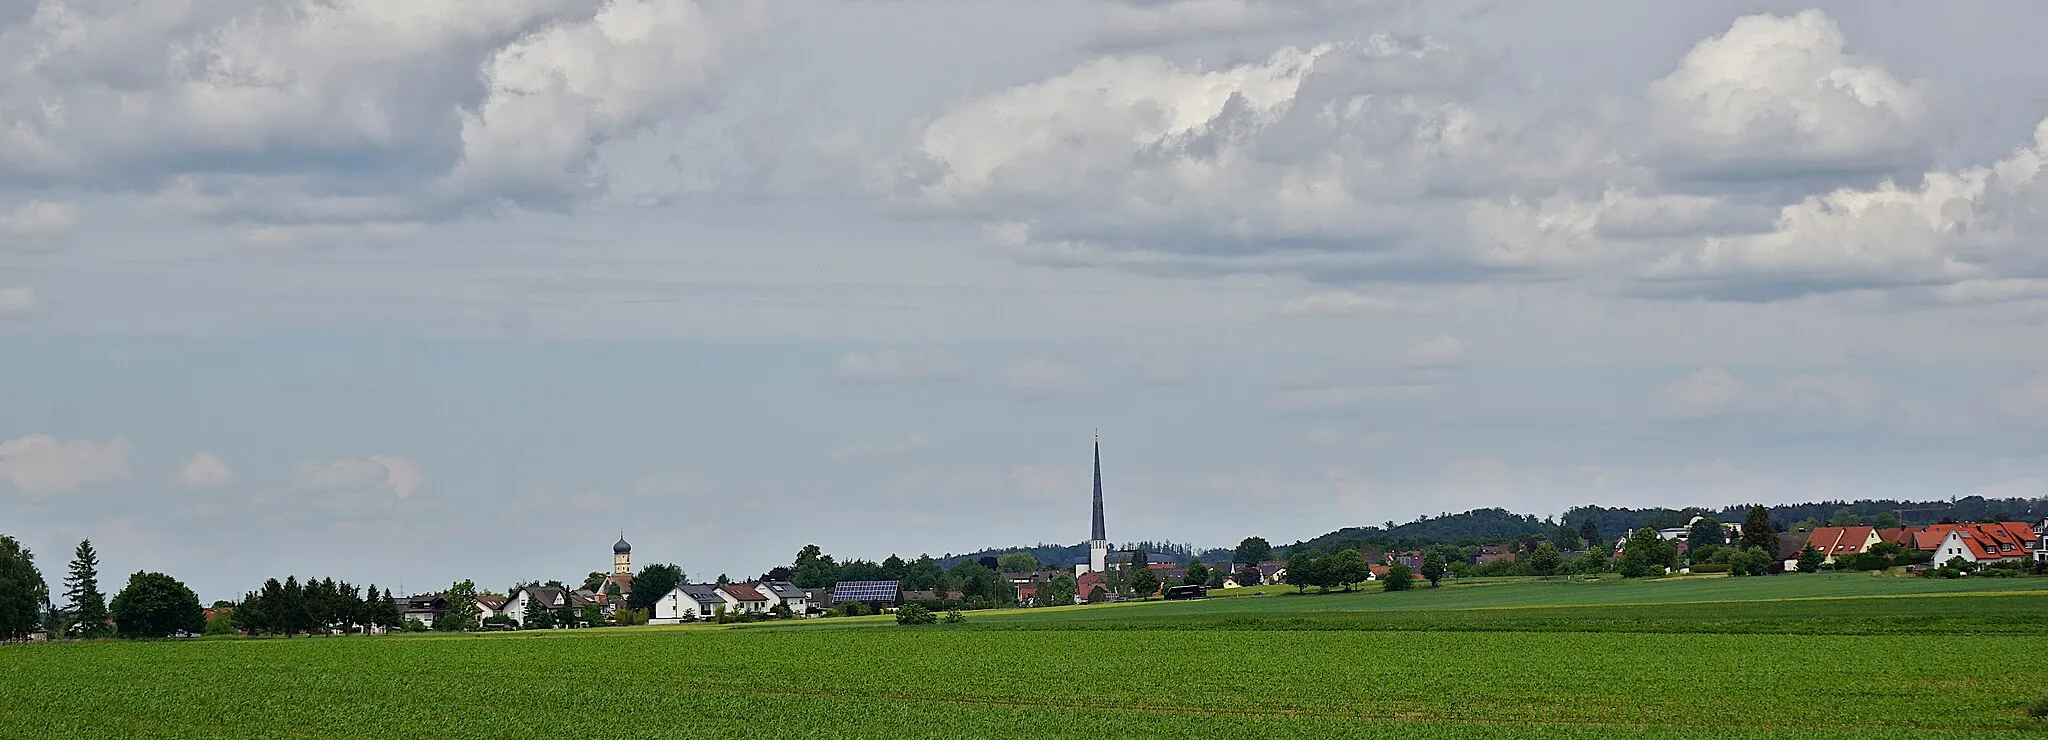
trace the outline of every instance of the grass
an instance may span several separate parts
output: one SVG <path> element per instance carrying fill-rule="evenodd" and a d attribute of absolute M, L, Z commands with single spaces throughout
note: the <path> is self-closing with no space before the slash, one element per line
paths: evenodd
<path fill-rule="evenodd" d="M 1929 737 L 2039 730 L 2027 704 L 2048 687 L 2039 656 L 2048 654 L 2048 630 L 2018 627 L 2048 612 L 2048 582 L 2033 579 L 1933 581 L 1842 575 L 1608 584 L 1529 582 L 1408 592 L 1283 596 L 971 613 L 969 624 L 898 628 L 887 616 L 731 627 L 689 626 L 452 636 L 63 644 L 0 648 L 0 737 L 309 737 L 674 737 L 740 733 L 781 737 L 1171 737 Z"/>

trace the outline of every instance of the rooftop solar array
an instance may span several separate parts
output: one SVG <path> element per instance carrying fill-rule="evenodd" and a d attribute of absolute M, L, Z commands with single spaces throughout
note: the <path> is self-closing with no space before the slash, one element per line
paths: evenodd
<path fill-rule="evenodd" d="M 849 601 L 869 602 L 884 601 L 896 601 L 900 592 L 899 581 L 849 581 L 836 584 L 833 591 L 834 602 Z"/>

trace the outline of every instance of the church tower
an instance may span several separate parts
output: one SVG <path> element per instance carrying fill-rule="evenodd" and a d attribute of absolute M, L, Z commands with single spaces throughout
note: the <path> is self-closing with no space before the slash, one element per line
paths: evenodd
<path fill-rule="evenodd" d="M 614 546 L 614 562 L 613 575 L 631 575 L 631 546 L 623 537 L 622 531 L 620 538 Z"/>
<path fill-rule="evenodd" d="M 1094 572 L 1104 572 L 1107 567 L 1107 558 L 1109 550 L 1104 521 L 1102 477 L 1100 458 L 1099 432 L 1095 435 L 1094 450 L 1094 476 L 1091 539 L 1089 543 L 1090 555 L 1089 568 Z"/>

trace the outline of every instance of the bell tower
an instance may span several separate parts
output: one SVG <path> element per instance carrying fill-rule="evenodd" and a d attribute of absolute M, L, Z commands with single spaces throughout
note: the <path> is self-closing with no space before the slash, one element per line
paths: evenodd
<path fill-rule="evenodd" d="M 631 563 L 631 546 L 623 537 L 623 531 L 621 530 L 620 538 L 614 546 L 614 558 L 613 575 L 628 575 L 632 574 Z"/>

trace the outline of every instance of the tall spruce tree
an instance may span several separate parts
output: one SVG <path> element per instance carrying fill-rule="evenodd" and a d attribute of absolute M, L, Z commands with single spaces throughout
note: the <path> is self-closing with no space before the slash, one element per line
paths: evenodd
<path fill-rule="evenodd" d="M 71 616 L 78 638 L 104 637 L 113 634 L 105 596 L 99 587 L 97 555 L 88 538 L 79 543 L 65 580 L 66 586 L 67 609 Z"/>
<path fill-rule="evenodd" d="M 1776 531 L 1771 521 L 1768 509 L 1760 505 L 1755 505 L 1749 509 L 1742 528 L 1741 545 L 1745 549 L 1755 547 L 1769 554 L 1775 554 L 1777 550 Z"/>

